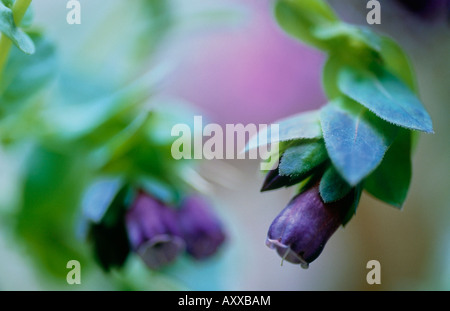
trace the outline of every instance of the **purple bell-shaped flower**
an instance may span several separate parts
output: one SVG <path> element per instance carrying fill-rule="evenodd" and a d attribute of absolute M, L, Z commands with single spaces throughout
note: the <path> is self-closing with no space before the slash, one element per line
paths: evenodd
<path fill-rule="evenodd" d="M 126 215 L 126 225 L 130 242 L 132 247 L 143 260 L 150 269 L 158 269 L 171 263 L 185 250 L 185 244 L 181 236 L 177 221 L 177 215 L 175 210 L 165 205 L 157 200 L 142 192 L 140 192 Z"/>
<path fill-rule="evenodd" d="M 288 205 L 274 220 L 269 229 L 266 245 L 273 249 L 286 261 L 296 264 L 300 264 L 304 269 L 320 255 L 327 241 L 342 223 L 353 202 L 354 195 L 352 192 L 342 199 L 333 203 L 324 203 L 319 193 L 319 184 L 318 184 L 293 198 Z"/>
<path fill-rule="evenodd" d="M 214 254 L 223 243 L 225 240 L 225 234 L 219 220 L 208 203 L 201 196 L 195 195 L 188 197 L 183 201 L 179 210 L 178 211 L 180 229 L 182 233 L 182 236 L 186 244 L 187 253 L 194 257 L 196 259 L 204 259 Z"/>

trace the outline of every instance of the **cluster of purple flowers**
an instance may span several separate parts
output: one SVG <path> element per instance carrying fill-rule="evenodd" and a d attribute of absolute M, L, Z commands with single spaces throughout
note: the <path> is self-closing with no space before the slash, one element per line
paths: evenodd
<path fill-rule="evenodd" d="M 127 211 L 125 217 L 125 223 L 132 249 L 140 256 L 149 268 L 158 269 L 171 263 L 181 254 L 185 252 L 197 260 L 201 260 L 213 256 L 225 240 L 225 236 L 222 225 L 205 199 L 198 195 L 189 196 L 182 201 L 180 205 L 176 207 L 167 205 L 140 190 L 131 206 Z"/>

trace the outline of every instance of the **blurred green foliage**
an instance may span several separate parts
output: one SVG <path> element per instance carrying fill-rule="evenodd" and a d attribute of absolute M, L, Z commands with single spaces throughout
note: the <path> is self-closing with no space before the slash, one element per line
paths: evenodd
<path fill-rule="evenodd" d="M 181 177 L 185 163 L 173 159 L 170 154 L 172 138 L 167 136 L 173 123 L 183 118 L 183 109 L 172 111 L 169 107 L 171 102 L 164 102 L 164 108 L 151 101 L 168 71 L 167 65 L 158 66 L 146 73 L 134 72 L 134 80 L 125 85 L 117 85 L 106 80 L 78 75 L 72 68 L 59 64 L 58 49 L 42 32 L 32 28 L 32 9 L 27 13 L 20 28 L 15 25 L 12 11 L 13 1 L 3 1 L 6 5 L 0 4 L 0 31 L 15 43 L 9 54 L 8 61 L 1 75 L 0 96 L 0 128 L 5 129 L 0 135 L 4 146 L 27 145 L 22 172 L 19 203 L 9 216 L 12 220 L 17 237 L 26 247 L 26 253 L 42 267 L 44 275 L 48 273 L 60 279 L 65 279 L 67 261 L 73 259 L 81 261 L 84 269 L 92 268 L 93 250 L 81 239 L 88 237 L 86 213 L 81 210 L 82 199 L 90 185 L 100 178 L 121 178 L 125 183 L 148 189 L 164 200 L 171 201 L 179 199 L 181 192 L 193 187 Z M 142 62 L 149 61 L 172 25 L 170 1 L 142 0 L 137 5 L 142 6 L 141 18 L 145 26 L 128 39 L 139 53 L 138 58 Z M 107 239 L 97 238 L 92 246 L 107 257 L 110 249 L 118 247 L 120 241 L 110 239 L 118 230 L 111 230 L 107 222 L 102 224 L 93 222 L 92 231 Z M 113 262 L 120 263 L 126 258 L 115 258 Z M 104 258 L 99 257 L 99 261 L 104 267 Z M 136 59 L 136 55 L 129 55 L 129 59 Z M 123 280 L 118 283 L 119 287 L 124 285 Z"/>

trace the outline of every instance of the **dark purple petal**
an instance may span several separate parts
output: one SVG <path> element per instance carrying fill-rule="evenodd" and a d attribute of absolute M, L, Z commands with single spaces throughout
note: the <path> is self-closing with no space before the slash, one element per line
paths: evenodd
<path fill-rule="evenodd" d="M 322 201 L 319 192 L 319 186 L 317 183 L 315 186 L 293 198 L 288 205 L 274 220 L 269 229 L 266 245 L 277 250 L 278 254 L 285 260 L 295 264 L 300 264 L 305 268 L 319 256 L 328 240 L 341 224 L 347 212 L 351 206 L 353 197 L 351 193 L 342 199 L 334 203 L 326 204 Z"/>
<path fill-rule="evenodd" d="M 146 264 L 152 269 L 156 269 L 172 262 L 178 255 L 184 251 L 185 245 L 180 232 L 177 220 L 177 215 L 174 209 L 164 205 L 157 200 L 146 194 L 141 192 L 136 199 L 126 215 L 126 226 L 130 242 L 133 248 L 143 259 Z"/>
<path fill-rule="evenodd" d="M 201 196 L 191 196 L 184 200 L 179 211 L 179 220 L 180 228 L 182 231 L 182 236 L 186 243 L 186 248 L 188 253 L 197 259 L 203 259 L 213 255 L 225 240 L 225 235 L 223 231 L 221 223 L 207 202 Z"/>

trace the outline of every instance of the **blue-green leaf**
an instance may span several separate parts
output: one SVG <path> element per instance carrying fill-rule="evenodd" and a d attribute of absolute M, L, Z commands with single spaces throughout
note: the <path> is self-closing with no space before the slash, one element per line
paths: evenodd
<path fill-rule="evenodd" d="M 318 25 L 314 31 L 315 37 L 319 38 L 325 41 L 328 40 L 339 40 L 341 43 L 344 39 L 353 43 L 353 45 L 360 44 L 364 45 L 373 50 L 378 52 L 382 50 L 381 49 L 382 39 L 368 28 L 366 27 L 356 26 L 345 23 L 337 23 L 331 27 L 327 24 L 323 25 Z"/>
<path fill-rule="evenodd" d="M 321 113 L 321 121 L 322 129 L 328 153 L 335 167 L 342 176 L 349 184 L 353 186 L 357 184 L 377 167 L 381 162 L 385 153 L 395 137 L 398 128 L 378 118 L 365 108 L 347 99 L 341 98 L 323 107 Z"/>
<path fill-rule="evenodd" d="M 391 72 L 403 81 L 409 88 L 417 93 L 417 84 L 414 73 L 412 68 L 411 63 L 408 57 L 399 45 L 393 40 L 387 37 L 381 37 L 381 48 L 380 53 L 384 63 L 384 66 Z"/>
<path fill-rule="evenodd" d="M 320 186 L 319 188 L 320 194 L 322 198 L 325 203 L 329 203 L 337 201 L 341 199 L 351 191 L 351 187 L 340 175 L 332 165 L 325 171 L 325 172 L 320 182 Z"/>
<path fill-rule="evenodd" d="M 273 143 L 296 140 L 297 139 L 314 139 L 321 138 L 322 135 L 319 118 L 319 110 L 315 110 L 301 113 L 275 122 L 273 123 L 279 125 L 278 139 L 272 139 L 272 134 L 269 127 L 261 131 L 250 139 L 246 147 L 246 151 L 254 149 L 269 143 Z M 260 140 L 261 137 L 266 137 L 267 139 Z"/>
<path fill-rule="evenodd" d="M 73 80 L 73 83 L 64 83 L 63 87 L 65 92 L 59 100 L 58 104 L 44 111 L 43 116 L 52 127 L 52 135 L 59 139 L 68 140 L 74 140 L 79 139 L 84 136 L 95 135 L 99 127 L 116 118 L 122 117 L 143 103 L 148 97 L 152 91 L 159 87 L 162 81 L 166 76 L 169 68 L 163 64 L 126 86 L 118 90 L 113 90 L 92 80 L 88 80 L 83 82 L 77 79 Z M 71 100 L 76 97 L 76 101 Z"/>
<path fill-rule="evenodd" d="M 123 181 L 119 178 L 111 178 L 109 179 L 105 179 L 99 180 L 93 183 L 87 190 L 83 197 L 82 204 L 83 216 L 90 221 L 94 223 L 100 223 L 112 203 L 123 185 Z"/>
<path fill-rule="evenodd" d="M 22 51 L 27 54 L 33 54 L 35 51 L 35 47 L 33 42 L 30 37 L 15 24 L 13 14 L 11 9 L 7 7 L 0 1 L 0 32 L 7 37 Z"/>
<path fill-rule="evenodd" d="M 391 123 L 410 129 L 423 131 L 428 133 L 433 132 L 431 119 L 419 100 L 413 92 L 400 80 L 386 70 L 380 70 L 377 73 L 359 69 L 357 70 L 350 67 L 346 67 L 340 72 L 338 84 L 342 92 L 369 109 L 381 118 Z"/>
<path fill-rule="evenodd" d="M 366 179 L 364 187 L 366 191 L 367 191 L 375 197 L 398 208 L 401 208 L 407 196 L 411 178 L 411 141 L 410 132 L 403 130 L 401 134 L 397 138 L 387 152 L 380 166 Z"/>
<path fill-rule="evenodd" d="M 338 20 L 333 11 L 323 0 L 280 0 L 276 2 L 275 9 L 275 15 L 279 24 L 286 32 L 303 41 L 319 48 L 325 48 L 326 46 L 322 39 L 316 37 L 314 32 L 316 25 L 322 25 L 327 24 L 332 28 Z"/>
<path fill-rule="evenodd" d="M 8 62 L 5 69 L 0 87 L 0 91 L 2 104 L 7 103 L 22 103 L 32 96 L 47 84 L 55 75 L 57 68 L 57 64 L 55 47 L 50 41 L 38 34 L 31 34 L 30 36 L 35 43 L 38 51 L 32 55 L 25 55 L 15 48 L 12 49 Z"/>
<path fill-rule="evenodd" d="M 317 140 L 319 141 L 306 142 L 296 146 L 291 147 L 283 153 L 279 166 L 279 173 L 281 176 L 302 177 L 306 177 L 313 169 L 317 167 L 328 159 L 327 152 L 323 140 Z"/>
<path fill-rule="evenodd" d="M 33 6 L 30 5 L 27 10 L 20 24 L 20 27 L 24 28 L 28 28 L 32 26 L 34 19 L 34 13 Z"/>

